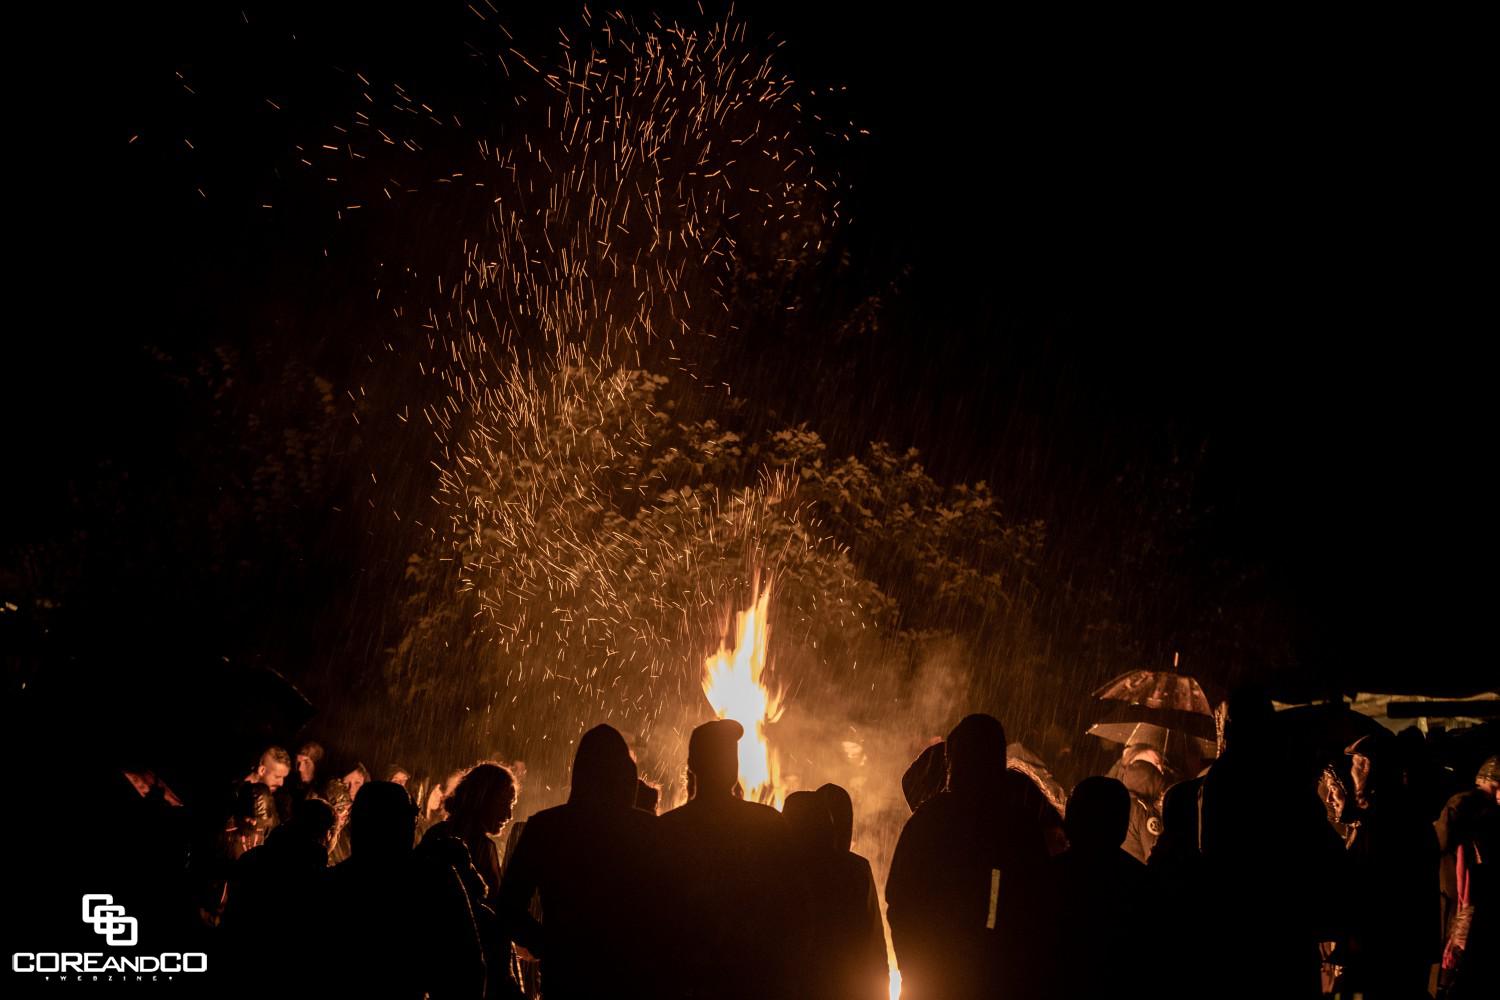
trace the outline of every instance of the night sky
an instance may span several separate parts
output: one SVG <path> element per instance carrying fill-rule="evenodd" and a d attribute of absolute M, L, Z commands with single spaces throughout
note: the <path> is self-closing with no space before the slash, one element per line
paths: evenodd
<path fill-rule="evenodd" d="M 1032 19 L 928 4 L 889 14 L 868 5 L 740 5 L 755 34 L 784 40 L 780 63 L 811 91 L 848 87 L 824 102 L 871 134 L 821 156 L 849 184 L 837 248 L 850 257 L 826 309 L 888 289 L 879 332 L 856 343 L 767 339 L 743 377 L 789 420 L 809 419 L 844 449 L 875 438 L 918 447 L 940 480 L 989 479 L 1016 514 L 1086 524 L 1131 468 L 1190 468 L 1200 525 L 1180 569 L 1189 576 L 1242 567 L 1295 627 L 1295 676 L 1441 694 L 1487 675 L 1488 647 L 1477 642 L 1493 548 L 1485 522 L 1490 400 L 1479 289 L 1481 140 L 1473 66 L 1436 33 L 1350 21 Z M 50 544 L 86 518 L 77 501 L 101 481 L 194 486 L 179 444 L 190 420 L 152 372 L 143 345 L 184 357 L 226 342 L 265 356 L 295 355 L 339 383 L 356 376 L 365 350 L 345 303 L 369 292 L 371 267 L 426 220 L 333 219 L 324 193 L 288 173 L 288 149 L 352 106 L 351 71 L 390 81 L 465 114 L 483 115 L 497 72 L 479 53 L 497 37 L 461 4 L 329 5 L 155 5 L 79 17 L 45 36 L 62 50 L 29 98 L 47 141 L 12 141 L 12 155 L 34 180 L 10 188 L 38 223 L 34 239 L 17 240 L 24 319 L 10 326 L 7 553 Z M 542 50 L 570 9 L 502 15 L 520 47 Z M 114 525 L 108 537 L 181 559 L 151 526 Z M 304 600 L 348 606 L 348 582 Z"/>

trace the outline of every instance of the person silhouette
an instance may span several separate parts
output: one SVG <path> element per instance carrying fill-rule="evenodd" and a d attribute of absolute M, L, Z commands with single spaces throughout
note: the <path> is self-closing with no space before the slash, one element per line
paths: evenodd
<path fill-rule="evenodd" d="M 1440 855 L 1435 830 L 1405 779 L 1400 742 L 1384 735 L 1365 735 L 1345 750 L 1351 760 L 1355 802 L 1344 811 L 1355 827 L 1348 845 L 1354 917 L 1351 922 L 1350 985 L 1374 1000 L 1408 998 L 1425 994 L 1437 936 L 1431 929 L 1431 914 L 1440 907 L 1439 883 L 1431 877 Z"/>
<path fill-rule="evenodd" d="M 852 840 L 853 808 L 847 792 L 837 785 L 825 785 L 816 792 L 796 792 L 787 797 L 783 812 L 792 842 L 792 866 L 785 883 L 804 895 L 806 906 L 799 911 L 807 922 L 795 935 L 802 944 L 802 968 L 799 974 L 803 995 L 839 1000 L 871 1000 L 888 995 L 888 974 L 883 931 L 873 876 L 867 860 L 848 851 Z"/>
<path fill-rule="evenodd" d="M 262 943 L 278 933 L 286 912 L 303 913 L 312 905 L 325 872 L 335 819 L 331 806 L 317 798 L 295 800 L 291 819 L 272 830 L 265 843 L 248 851 L 234 864 L 222 926 L 231 940 Z"/>
<path fill-rule="evenodd" d="M 744 729 L 734 720 L 716 720 L 694 728 L 689 740 L 688 767 L 694 797 L 658 818 L 661 857 L 665 858 L 662 893 L 668 937 L 677 944 L 663 987 L 663 995 L 679 998 L 772 998 L 792 995 L 792 976 L 797 965 L 792 928 L 800 925 L 796 912 L 799 892 L 777 892 L 776 876 L 789 868 L 788 841 L 781 814 L 768 806 L 735 797 L 738 767 L 737 743 Z"/>
<path fill-rule="evenodd" d="M 1052 862 L 1061 909 L 1053 982 L 1055 995 L 1066 997 L 1133 997 L 1148 992 L 1153 969 L 1131 968 L 1136 942 L 1122 925 L 1131 914 L 1142 915 L 1149 911 L 1146 866 L 1122 848 L 1131 819 L 1131 794 L 1119 780 L 1096 775 L 1080 782 L 1068 800 L 1065 825 L 1070 847 Z"/>
<path fill-rule="evenodd" d="M 962 719 L 946 739 L 947 788 L 925 799 L 906 823 L 895 850 L 886 887 L 887 913 L 906 1000 L 964 1000 L 971 997 L 1025 997 L 1039 994 L 1040 959 L 1045 955 L 1051 924 L 1045 841 L 1036 811 L 1021 799 L 1024 781 L 1007 777 L 1005 728 L 993 716 L 975 714 Z"/>
<path fill-rule="evenodd" d="M 1343 891 L 1327 892 L 1330 882 L 1343 887 L 1345 864 L 1341 842 L 1328 823 L 1314 783 L 1288 762 L 1269 697 L 1254 687 L 1236 691 L 1228 702 L 1224 731 L 1224 751 L 1203 777 L 1200 795 L 1199 842 L 1205 882 L 1216 887 L 1216 929 L 1206 961 L 1220 976 L 1231 976 L 1247 996 L 1314 997 L 1321 995 L 1321 941 L 1333 938 L 1330 901 L 1339 899 Z"/>
<path fill-rule="evenodd" d="M 497 905 L 502 922 L 509 928 L 530 927 L 530 933 L 515 933 L 515 939 L 535 939 L 541 964 L 542 996 L 549 1000 L 652 993 L 648 945 L 658 937 L 657 918 L 645 908 L 652 894 L 656 816 L 635 808 L 637 765 L 623 736 L 609 725 L 599 725 L 582 735 L 575 754 L 569 798 L 565 804 L 536 813 L 527 822 L 506 868 Z M 534 896 L 540 899 L 541 924 L 530 915 Z"/>
<path fill-rule="evenodd" d="M 536 943 L 525 936 L 530 928 L 523 925 L 503 926 L 496 911 L 501 879 L 499 853 L 493 839 L 511 818 L 517 793 L 515 776 L 507 767 L 495 762 L 481 762 L 468 770 L 445 801 L 447 818 L 427 830 L 418 849 L 418 857 L 431 866 L 450 868 L 458 875 L 475 922 L 484 953 L 486 973 L 485 997 L 492 998 L 517 998 L 522 995 L 512 961 L 511 936 L 522 946 L 530 948 Z"/>
<path fill-rule="evenodd" d="M 317 995 L 478 1000 L 485 992 L 486 972 L 477 929 L 459 875 L 450 866 L 414 856 L 415 808 L 404 788 L 389 782 L 373 781 L 365 785 L 350 810 L 349 827 L 350 858 L 329 871 L 323 916 L 331 950 L 342 959 L 325 967 Z M 372 951 L 372 943 L 389 940 L 407 941 L 424 961 L 414 962 Z"/>
<path fill-rule="evenodd" d="M 1201 917 L 1212 910 L 1213 893 L 1202 877 L 1202 860 L 1198 850 L 1198 802 L 1202 779 L 1190 779 L 1176 783 L 1163 795 L 1162 832 L 1147 860 L 1147 885 L 1155 908 L 1164 956 L 1156 982 L 1160 997 L 1199 997 L 1209 988 L 1211 968 L 1204 960 L 1209 951 L 1210 928 Z"/>

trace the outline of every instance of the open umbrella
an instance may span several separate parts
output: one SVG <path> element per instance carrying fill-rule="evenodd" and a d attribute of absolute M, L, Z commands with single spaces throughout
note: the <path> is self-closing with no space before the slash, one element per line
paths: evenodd
<path fill-rule="evenodd" d="M 1168 754 L 1176 748 L 1169 746 L 1174 733 L 1200 755 L 1211 756 L 1217 747 L 1217 731 L 1212 704 L 1201 683 L 1194 677 L 1175 672 L 1139 669 L 1119 675 L 1095 691 L 1094 697 L 1106 702 L 1102 717 L 1087 732 L 1104 740 L 1121 744 L 1148 743 Z"/>
<path fill-rule="evenodd" d="M 1140 669 L 1128 672 L 1113 679 L 1095 691 L 1093 696 L 1102 700 L 1117 701 L 1155 710 L 1166 710 L 1212 717 L 1213 707 L 1201 683 L 1194 677 L 1173 672 Z"/>
<path fill-rule="evenodd" d="M 1178 739 L 1190 744 L 1201 757 L 1212 757 L 1217 749 L 1216 740 L 1193 735 L 1150 723 L 1136 722 L 1099 722 L 1089 728 L 1086 733 L 1109 742 L 1125 745 L 1146 744 L 1156 747 L 1169 757 L 1175 757 Z"/>

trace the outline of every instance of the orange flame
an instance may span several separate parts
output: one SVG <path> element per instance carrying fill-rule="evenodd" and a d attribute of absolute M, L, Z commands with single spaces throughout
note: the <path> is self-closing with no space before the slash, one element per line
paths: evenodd
<path fill-rule="evenodd" d="M 736 640 L 732 651 L 721 644 L 719 651 L 705 660 L 703 688 L 708 701 L 718 717 L 732 719 L 742 724 L 746 735 L 738 745 L 740 784 L 747 799 L 768 803 L 780 809 L 787 791 L 781 781 L 778 757 L 767 741 L 766 727 L 780 718 L 783 708 L 781 691 L 768 688 L 764 676 L 769 638 L 768 611 L 770 591 L 768 587 L 761 590 L 753 606 L 736 615 Z"/>

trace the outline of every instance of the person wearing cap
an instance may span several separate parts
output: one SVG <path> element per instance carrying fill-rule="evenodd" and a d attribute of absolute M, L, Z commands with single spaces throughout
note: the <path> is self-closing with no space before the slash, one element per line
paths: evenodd
<path fill-rule="evenodd" d="M 1440 882 L 1445 943 L 1440 981 L 1449 997 L 1496 995 L 1500 990 L 1495 958 L 1497 925 L 1495 918 L 1500 909 L 1493 901 L 1497 893 L 1494 854 L 1500 847 L 1500 757 L 1490 756 L 1477 771 L 1473 788 L 1450 797 L 1433 826 L 1441 853 Z"/>
<path fill-rule="evenodd" d="M 1010 777 L 1006 765 L 1006 738 L 1002 723 L 988 715 L 970 715 L 954 728 L 946 739 L 947 786 L 920 804 L 904 827 L 895 850 L 886 887 L 887 913 L 906 1000 L 963 1000 L 982 997 L 1044 995 L 1040 964 L 1051 944 L 1052 906 L 1044 836 L 1034 808 L 1027 808 L 1020 797 L 1021 785 L 1030 782 Z"/>
<path fill-rule="evenodd" d="M 737 745 L 744 729 L 734 720 L 716 720 L 694 728 L 689 740 L 688 767 L 692 798 L 656 821 L 664 870 L 662 898 L 666 934 L 674 946 L 663 995 L 681 1000 L 708 998 L 756 1000 L 795 995 L 789 984 L 797 963 L 788 929 L 799 924 L 788 911 L 797 897 L 777 882 L 789 866 L 789 841 L 780 813 L 771 807 L 735 797 L 738 774 Z"/>

